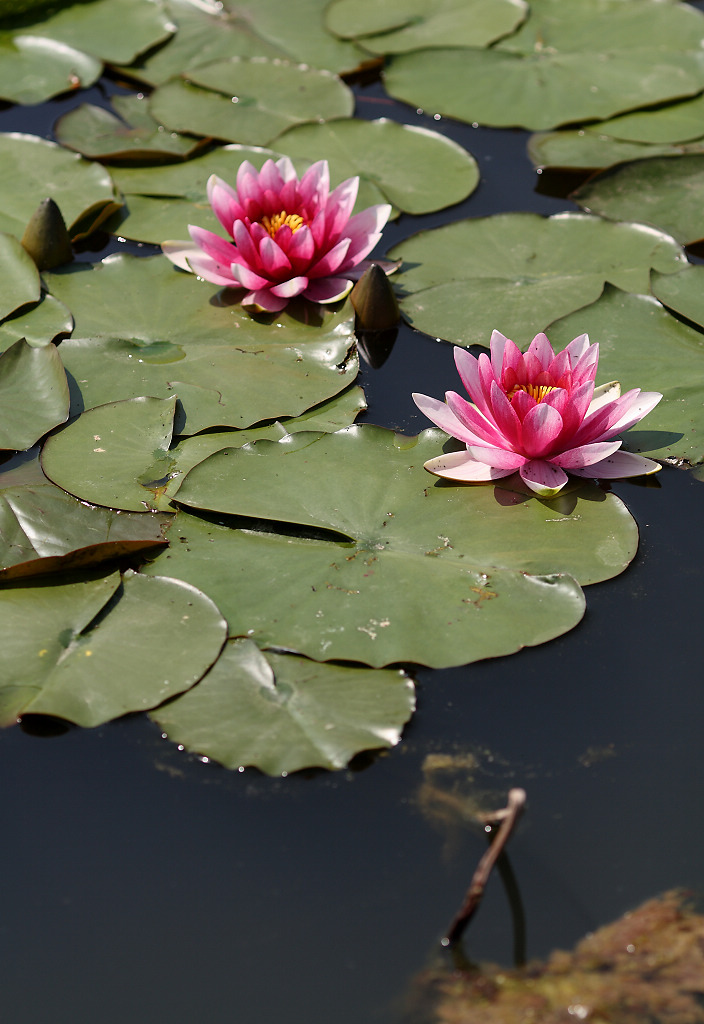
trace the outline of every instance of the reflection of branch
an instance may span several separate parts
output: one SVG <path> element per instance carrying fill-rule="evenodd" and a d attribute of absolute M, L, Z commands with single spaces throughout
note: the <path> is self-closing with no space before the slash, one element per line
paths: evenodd
<path fill-rule="evenodd" d="M 458 942 L 471 918 L 479 906 L 491 872 L 506 844 L 525 805 L 526 795 L 524 789 L 514 788 L 509 791 L 506 807 L 487 818 L 487 822 L 501 822 L 486 852 L 479 861 L 464 899 L 464 903 L 452 922 L 446 936 L 442 941 L 443 946 Z"/>

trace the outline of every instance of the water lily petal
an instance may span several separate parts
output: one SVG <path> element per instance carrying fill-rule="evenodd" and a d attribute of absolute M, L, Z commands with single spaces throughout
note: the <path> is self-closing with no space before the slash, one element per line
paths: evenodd
<path fill-rule="evenodd" d="M 236 251 L 232 243 L 211 231 L 190 224 L 188 228 L 192 239 L 196 246 L 217 262 L 228 265 L 232 262 Z"/>
<path fill-rule="evenodd" d="M 198 252 L 198 248 L 193 242 L 174 240 L 168 240 L 161 243 L 162 251 L 173 264 L 184 271 L 192 272 L 188 259 L 192 254 Z"/>
<path fill-rule="evenodd" d="M 242 221 L 237 221 L 234 225 L 234 237 L 236 256 L 231 257 L 234 262 L 241 263 L 250 267 L 251 270 L 257 271 L 261 269 L 262 263 L 259 253 L 259 247 L 255 242 L 252 236 L 252 233 Z"/>
<path fill-rule="evenodd" d="M 612 381 L 594 388 L 593 396 L 587 411 L 587 415 L 590 415 L 621 396 L 621 389 L 619 381 Z"/>
<path fill-rule="evenodd" d="M 593 465 L 580 469 L 569 470 L 578 476 L 602 479 L 614 479 L 640 475 L 648 475 L 658 471 L 662 468 L 659 463 L 636 454 L 619 450 L 605 459 Z"/>
<path fill-rule="evenodd" d="M 496 382 L 492 382 L 491 389 L 491 410 L 494 421 L 505 440 L 505 446 L 514 447 L 522 444 L 522 425 L 519 416 L 514 409 L 510 400 Z"/>
<path fill-rule="evenodd" d="M 328 235 L 332 238 L 337 238 L 349 220 L 357 198 L 359 183 L 359 177 L 354 177 L 344 181 L 333 190 L 328 197 L 325 208 L 327 223 Z"/>
<path fill-rule="evenodd" d="M 276 241 L 267 234 L 260 243 L 259 248 L 259 252 L 262 262 L 263 270 L 269 275 L 273 277 L 280 277 L 292 269 L 291 264 L 288 258 Z"/>
<path fill-rule="evenodd" d="M 467 443 L 482 445 L 483 438 L 463 423 L 457 415 L 443 402 L 425 395 L 415 393 L 411 395 L 417 407 L 434 423 L 448 434 Z"/>
<path fill-rule="evenodd" d="M 535 459 L 540 457 L 553 450 L 554 444 L 563 429 L 563 420 L 558 411 L 545 403 L 539 403 L 525 415 L 522 425 L 522 449 L 525 454 Z"/>
<path fill-rule="evenodd" d="M 554 351 L 547 337 L 544 333 L 539 333 L 533 338 L 528 349 L 528 353 L 535 357 L 543 370 L 547 370 L 555 355 Z"/>
<path fill-rule="evenodd" d="M 304 297 L 312 301 L 322 303 L 331 303 L 343 298 L 350 290 L 353 284 L 351 279 L 343 277 L 327 277 L 308 282 L 308 286 L 304 293 Z"/>
<path fill-rule="evenodd" d="M 473 445 L 468 445 L 467 450 L 476 461 L 490 466 L 496 469 L 509 471 L 513 472 L 529 461 L 526 457 L 511 451 L 499 448 L 481 447 Z"/>
<path fill-rule="evenodd" d="M 270 288 L 271 294 L 279 297 L 289 299 L 304 292 L 309 283 L 308 278 L 303 276 L 289 279 Z"/>
<path fill-rule="evenodd" d="M 484 463 L 475 461 L 468 452 L 454 452 L 428 460 L 423 467 L 430 472 L 441 477 L 464 482 L 486 482 L 500 479 L 511 474 L 515 470 L 498 470 Z"/>
<path fill-rule="evenodd" d="M 329 170 L 327 161 L 323 160 L 316 162 L 307 169 L 300 181 L 298 191 L 302 202 L 307 205 L 312 204 L 324 206 L 328 196 L 329 188 Z"/>
<path fill-rule="evenodd" d="M 493 330 L 491 335 L 490 342 L 490 352 L 491 364 L 494 376 L 496 380 L 501 380 L 504 361 L 504 353 L 507 345 L 512 344 L 507 337 L 497 330 Z"/>
<path fill-rule="evenodd" d="M 244 296 L 241 302 L 242 306 L 247 310 L 253 312 L 264 312 L 273 313 L 280 312 L 287 304 L 289 300 L 286 298 L 281 298 L 273 295 L 269 289 L 262 289 L 251 292 Z"/>
<path fill-rule="evenodd" d="M 197 248 L 187 256 L 188 267 L 190 271 L 214 284 L 227 287 L 240 287 L 240 283 L 234 275 L 230 266 L 219 263 Z"/>
<path fill-rule="evenodd" d="M 367 208 L 350 218 L 344 233 L 351 239 L 347 257 L 348 261 L 355 264 L 369 253 L 379 240 L 381 236 L 381 232 L 388 220 L 392 209 L 389 204 L 381 204 Z"/>
<path fill-rule="evenodd" d="M 227 232 L 231 234 L 235 221 L 244 218 L 245 212 L 238 199 L 237 192 L 223 180 L 215 175 L 211 175 L 207 183 L 207 196 L 214 213 Z"/>
<path fill-rule="evenodd" d="M 445 398 L 448 407 L 460 421 L 466 429 L 472 432 L 476 438 L 478 443 L 493 446 L 506 447 L 506 439 L 491 417 L 485 417 L 478 408 L 472 405 L 455 392 L 447 392 Z M 463 436 L 461 439 L 468 443 L 469 438 Z"/>
<path fill-rule="evenodd" d="M 233 280 L 240 286 L 252 290 L 257 290 L 270 287 L 272 283 L 268 278 L 254 272 L 248 266 L 232 263 L 230 270 Z"/>
<path fill-rule="evenodd" d="M 587 467 L 591 467 L 610 456 L 619 449 L 622 444 L 621 440 L 586 444 L 551 457 L 552 463 L 572 472 Z"/>
<path fill-rule="evenodd" d="M 548 498 L 557 494 L 568 480 L 567 474 L 558 466 L 544 460 L 534 459 L 522 466 L 519 471 L 522 480 L 528 487 L 541 497 Z"/>
<path fill-rule="evenodd" d="M 346 237 L 342 239 L 332 248 L 318 261 L 311 266 L 308 273 L 311 278 L 316 278 L 328 276 L 338 271 L 344 263 L 350 244 L 350 239 Z"/>

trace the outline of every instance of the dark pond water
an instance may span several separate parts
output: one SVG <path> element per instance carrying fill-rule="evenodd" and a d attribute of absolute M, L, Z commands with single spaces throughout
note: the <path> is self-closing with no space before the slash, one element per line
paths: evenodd
<path fill-rule="evenodd" d="M 360 759 L 353 770 L 269 779 L 252 770 L 233 774 L 177 750 L 145 718 L 133 717 L 99 728 L 39 736 L 37 726 L 0 733 L 0 868 L 5 885 L 0 908 L 0 953 L 3 1017 L 10 1023 L 188 1024 L 390 1024 L 400 1019 L 408 983 L 434 953 L 486 845 L 480 832 L 432 819 L 422 792 L 428 755 L 451 755 L 475 783 L 472 791 L 500 806 L 510 785 L 526 788 L 530 805 L 509 850 L 525 909 L 528 956 L 541 956 L 669 887 L 704 888 L 702 618 L 704 484 L 667 467 L 654 487 L 622 482 L 614 487 L 638 520 L 642 544 L 632 567 L 616 580 L 586 589 L 588 611 L 582 625 L 560 640 L 507 658 L 447 671 L 418 671 L 419 711 L 394 752 Z M 568 201 L 535 194 L 536 176 L 524 154 L 526 134 L 439 123 L 391 102 L 375 87 L 359 92 L 362 116 L 389 116 L 445 131 L 477 155 L 484 178 L 478 191 L 459 208 L 424 218 L 404 218 L 384 235 L 389 245 L 416 230 L 453 218 L 524 209 L 548 214 L 572 207 Z M 383 369 L 362 371 L 372 421 L 413 434 L 427 425 L 409 399 L 413 389 L 440 396 L 454 380 L 450 348 L 403 329 Z M 501 884 L 495 879 L 464 943 L 470 957 L 511 962 L 513 943 L 511 915 Z M 52 121 L 76 98 L 33 111 L 12 108 L 0 113 L 0 129 L 49 134 Z"/>

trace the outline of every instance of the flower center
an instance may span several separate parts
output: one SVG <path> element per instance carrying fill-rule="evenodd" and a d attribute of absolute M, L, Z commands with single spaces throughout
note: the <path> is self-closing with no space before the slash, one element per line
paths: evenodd
<path fill-rule="evenodd" d="M 302 227 L 304 223 L 303 218 L 297 214 L 288 214 L 284 209 L 271 217 L 267 215 L 263 216 L 260 222 L 261 224 L 273 239 L 282 226 L 287 225 L 291 230 L 293 234 Z"/>
<path fill-rule="evenodd" d="M 530 395 L 538 404 L 551 392 L 557 389 L 556 386 L 524 384 L 516 384 L 507 395 L 511 400 L 518 391 L 522 391 Z"/>

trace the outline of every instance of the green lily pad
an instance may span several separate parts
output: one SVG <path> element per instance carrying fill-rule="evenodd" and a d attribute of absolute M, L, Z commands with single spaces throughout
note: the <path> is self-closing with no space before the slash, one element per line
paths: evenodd
<path fill-rule="evenodd" d="M 4 319 L 23 307 L 38 302 L 40 295 L 40 282 L 39 273 L 34 262 L 15 237 L 0 232 L 0 319 Z"/>
<path fill-rule="evenodd" d="M 360 195 L 357 207 L 387 201 L 404 212 L 415 214 L 427 213 L 460 202 L 473 192 L 479 183 L 479 171 L 475 160 L 464 148 L 436 132 L 383 119 L 367 121 L 350 119 L 305 125 L 288 131 L 277 140 L 276 146 L 294 160 L 328 159 L 333 181 L 340 181 L 352 176 L 359 176 L 361 185 L 371 186 L 375 192 Z"/>
<path fill-rule="evenodd" d="M 171 441 L 176 398 L 164 401 L 148 396 L 92 408 L 46 442 L 42 454 L 42 469 L 49 479 L 77 497 L 97 505 L 140 512 L 153 511 L 160 507 L 154 500 L 154 489 L 158 478 L 166 476 L 170 461 L 168 450 Z M 135 467 L 142 471 L 139 479 L 135 479 Z"/>
<path fill-rule="evenodd" d="M 73 318 L 65 305 L 50 295 L 44 293 L 38 303 L 27 310 L 23 310 L 4 320 L 0 325 L 0 351 L 3 351 L 16 341 L 23 338 L 31 345 L 43 346 L 61 337 L 69 335 L 73 328 Z"/>
<path fill-rule="evenodd" d="M 159 244 L 168 239 L 188 239 L 188 225 L 193 224 L 222 233 L 222 227 L 213 213 L 207 197 L 207 181 L 213 173 L 234 185 L 238 168 L 243 161 L 248 160 L 259 170 L 267 159 L 278 159 L 280 154 L 264 148 L 228 145 L 192 159 L 184 163 L 167 167 L 113 168 L 111 172 L 117 185 L 125 195 L 127 202 L 126 217 L 114 228 L 124 237 Z"/>
<path fill-rule="evenodd" d="M 122 513 L 109 509 L 93 507 L 74 498 L 49 482 L 43 474 L 36 458 L 15 467 L 7 463 L 0 467 L 0 575 L 3 580 L 81 568 L 166 545 L 163 529 L 169 516 Z"/>
<path fill-rule="evenodd" d="M 351 116 L 354 105 L 352 93 L 338 78 L 329 72 L 276 60 L 234 58 L 188 72 L 188 81 L 172 80 L 157 88 L 149 101 L 152 115 L 170 130 L 252 145 L 266 145 L 291 126 L 313 120 Z"/>
<path fill-rule="evenodd" d="M 336 0 L 325 11 L 325 24 L 328 29 L 342 38 L 353 39 L 372 53 L 387 54 L 439 47 L 483 47 L 514 31 L 525 17 L 529 6 L 522 0 L 390 0 L 381 4 L 376 0 Z"/>
<path fill-rule="evenodd" d="M 47 442 L 42 453 L 42 465 L 47 475 L 64 490 L 85 501 L 108 507 L 143 512 L 147 510 L 175 511 L 172 499 L 186 474 L 197 464 L 217 451 L 261 439 L 279 439 L 296 430 L 333 431 L 351 423 L 365 405 L 362 388 L 349 388 L 346 392 L 299 417 L 251 429 L 204 434 L 187 438 L 171 449 L 174 399 L 138 398 L 97 407 L 86 412 Z"/>
<path fill-rule="evenodd" d="M 235 56 L 250 57 L 257 56 L 287 58 L 286 52 L 258 35 L 246 16 L 240 18 L 236 12 L 229 12 L 216 2 L 207 2 L 196 5 L 190 0 L 168 0 L 167 8 L 177 27 L 176 33 L 167 44 L 132 63 L 130 67 L 121 69 L 131 76 L 154 86 L 160 85 L 183 72 L 206 63 Z"/>
<path fill-rule="evenodd" d="M 488 50 L 464 48 L 417 51 L 392 58 L 384 74 L 388 93 L 410 104 L 466 121 L 496 126 L 523 126 L 537 131 L 572 122 L 606 118 L 622 112 L 696 94 L 704 88 L 704 66 L 701 43 L 704 21 L 701 13 L 683 4 L 662 3 L 657 0 L 584 0 L 568 3 L 563 0 L 530 0 L 530 14 L 520 29 Z"/>
<path fill-rule="evenodd" d="M 651 277 L 651 289 L 656 298 L 667 307 L 692 322 L 704 328 L 704 267 L 697 265 L 689 265 L 678 274 L 664 276 L 654 272 Z"/>
<path fill-rule="evenodd" d="M 623 449 L 662 459 L 685 460 L 691 464 L 704 462 L 704 335 L 671 316 L 654 297 L 641 295 L 629 295 L 608 287 L 598 302 L 550 326 L 549 335 L 554 345 L 561 346 L 577 334 L 586 332 L 600 344 L 599 376 L 621 381 L 622 392 L 634 388 L 663 393 L 663 399 L 642 424 L 638 424 L 624 435 Z"/>
<path fill-rule="evenodd" d="M 338 312 L 321 314 L 305 303 L 277 315 L 271 323 L 257 322 L 230 300 L 231 291 L 213 295 L 213 286 L 175 269 L 165 257 L 139 258 L 119 255 L 106 258 L 101 264 L 75 266 L 45 276 L 50 290 L 72 310 L 76 323 L 73 337 L 61 344 L 64 364 L 77 383 L 73 411 L 146 395 L 160 398 L 179 397 L 176 432 L 193 434 L 214 427 L 247 427 L 262 421 L 297 415 L 343 391 L 357 377 L 358 359 L 350 350 L 353 343 L 353 317 L 348 304 Z"/>
<path fill-rule="evenodd" d="M 251 640 L 241 640 L 228 644 L 217 662 L 197 686 L 149 714 L 171 740 L 234 769 L 250 764 L 271 775 L 283 775 L 306 767 L 342 768 L 360 751 L 394 746 L 399 741 L 403 724 L 409 719 L 415 707 L 414 684 L 402 672 L 363 669 L 321 664 L 295 656 L 261 652 Z"/>
<path fill-rule="evenodd" d="M 528 143 L 528 155 L 536 167 L 574 168 L 587 170 L 606 168 L 618 163 L 652 158 L 658 156 L 676 156 L 688 152 L 704 152 L 704 140 L 679 145 L 665 144 L 651 144 L 623 141 L 585 128 L 573 131 L 563 130 L 532 135 Z"/>
<path fill-rule="evenodd" d="M 56 50 L 68 47 L 104 61 L 129 64 L 137 55 L 170 38 L 175 28 L 160 4 L 138 0 L 119 0 L 119 9 L 113 0 L 91 0 L 91 3 L 75 3 L 49 14 L 38 12 L 38 19 L 21 30 L 23 36 L 44 38 L 52 41 Z"/>
<path fill-rule="evenodd" d="M 6 101 L 30 105 L 39 104 L 56 95 L 81 87 L 88 87 L 95 83 L 103 70 L 101 61 L 69 46 L 59 45 L 54 39 L 0 29 L 0 97 Z"/>
<path fill-rule="evenodd" d="M 118 116 L 106 108 L 85 103 L 63 115 L 54 126 L 55 137 L 61 145 L 90 158 L 110 162 L 126 163 L 149 160 L 153 163 L 180 161 L 194 154 L 203 145 L 202 141 L 167 131 L 149 113 L 147 98 L 142 95 L 112 96 L 112 105 Z"/>
<path fill-rule="evenodd" d="M 571 198 L 585 209 L 611 219 L 636 219 L 671 234 L 683 244 L 688 244 L 704 239 L 704 154 L 692 154 L 680 156 L 652 158 L 621 166 L 596 176 L 572 194 Z"/>
<path fill-rule="evenodd" d="M 69 391 L 61 359 L 55 346 L 51 344 L 34 348 L 21 339 L 0 355 L 0 450 L 26 450 L 47 432 L 67 420 L 69 409 Z"/>
<path fill-rule="evenodd" d="M 230 636 L 249 635 L 261 645 L 297 650 L 318 660 L 351 659 L 379 666 L 396 661 L 414 661 L 439 667 L 512 652 L 525 644 L 540 643 L 572 627 L 581 615 L 582 595 L 567 571 L 587 583 L 617 575 L 627 565 L 637 548 L 637 529 L 625 506 L 592 483 L 548 504 L 488 487 L 455 486 L 434 480 L 423 468 L 424 461 L 440 452 L 447 436 L 433 429 L 415 438 L 402 438 L 375 426 L 355 426 L 331 435 L 297 434 L 280 442 L 261 442 L 215 454 L 191 470 L 176 497 L 179 504 L 271 521 L 269 532 L 254 532 L 178 513 L 170 530 L 171 547 L 146 570 L 189 580 L 212 595 L 228 620 Z M 302 535 L 292 535 L 290 525 L 279 535 L 277 521 L 299 525 Z"/>
<path fill-rule="evenodd" d="M 0 589 L 0 609 L 7 632 L 0 654 L 0 724 L 11 724 L 20 714 L 35 713 L 55 715 L 89 728 L 131 711 L 144 711 L 189 688 L 207 671 L 219 654 L 225 635 L 225 623 L 211 600 L 193 588 L 171 579 L 152 578 L 127 572 L 121 582 L 119 574 L 78 579 L 32 585 L 21 580 Z"/>
<path fill-rule="evenodd" d="M 22 237 L 26 225 L 42 200 L 48 196 L 57 203 L 74 239 L 93 230 L 120 207 L 112 180 L 106 171 L 97 164 L 93 164 L 53 143 L 39 137 L 17 133 L 0 134 L 0 229 Z"/>
<path fill-rule="evenodd" d="M 548 218 L 523 212 L 461 221 L 413 236 L 392 249 L 389 255 L 410 267 L 395 278 L 403 316 L 420 331 L 464 345 L 488 344 L 492 329 L 498 329 L 524 347 L 550 322 L 598 299 L 606 281 L 628 291 L 648 292 L 650 266 L 664 273 L 674 273 L 687 262 L 678 244 L 665 234 L 634 223 L 614 223 L 578 214 L 561 214 Z"/>
<path fill-rule="evenodd" d="M 676 103 L 671 103 L 653 110 L 644 110 L 618 116 L 602 122 L 597 126 L 591 126 L 588 130 L 613 137 L 618 140 L 644 143 L 658 145 L 690 142 L 701 139 L 704 134 L 704 94 Z"/>

